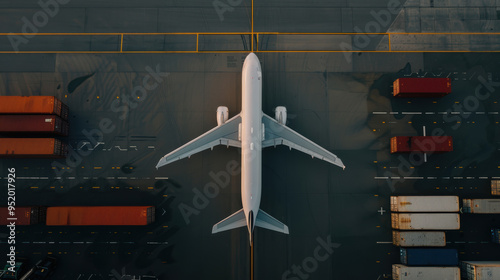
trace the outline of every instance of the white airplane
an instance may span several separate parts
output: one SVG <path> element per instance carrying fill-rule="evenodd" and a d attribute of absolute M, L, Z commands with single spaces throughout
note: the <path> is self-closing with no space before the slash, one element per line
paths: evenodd
<path fill-rule="evenodd" d="M 343 168 L 345 167 L 341 160 L 335 155 L 299 134 L 286 126 L 287 113 L 285 107 L 280 106 L 275 108 L 275 120 L 262 112 L 262 72 L 259 60 L 254 53 L 250 53 L 245 59 L 242 72 L 242 112 L 228 120 L 228 108 L 220 105 L 217 110 L 217 120 L 218 126 L 198 137 L 161 158 L 156 167 L 157 168 L 187 157 L 199 152 L 218 145 L 237 147 L 242 149 L 241 170 L 241 192 L 243 208 L 213 226 L 212 233 L 216 233 L 232 229 L 246 226 L 248 229 L 251 246 L 254 226 L 289 234 L 288 227 L 259 208 L 261 199 L 262 148 L 279 145 L 286 145 L 291 149 L 295 149 Z"/>

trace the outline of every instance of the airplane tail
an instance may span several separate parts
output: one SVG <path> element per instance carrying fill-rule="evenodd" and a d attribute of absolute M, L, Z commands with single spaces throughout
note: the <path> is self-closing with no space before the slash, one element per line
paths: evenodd
<path fill-rule="evenodd" d="M 243 208 L 228 217 L 213 226 L 212 233 L 216 233 L 237 228 L 247 226 L 247 222 Z M 268 214 L 260 209 L 256 218 L 255 225 L 256 226 L 279 232 L 286 234 L 290 234 L 287 226 Z"/>
<path fill-rule="evenodd" d="M 255 226 L 256 226 L 283 233 L 285 234 L 289 234 L 289 231 L 287 226 L 268 214 L 262 210 L 259 210 L 256 220 Z"/>
<path fill-rule="evenodd" d="M 212 233 L 216 233 L 236 228 L 247 226 L 247 223 L 244 211 L 241 209 L 213 226 L 212 231 Z"/>

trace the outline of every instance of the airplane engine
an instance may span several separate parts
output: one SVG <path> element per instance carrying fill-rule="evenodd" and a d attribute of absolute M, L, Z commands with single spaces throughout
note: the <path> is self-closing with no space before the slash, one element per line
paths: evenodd
<path fill-rule="evenodd" d="M 228 119 L 228 108 L 224 106 L 219 106 L 217 109 L 217 113 L 216 118 L 217 116 L 217 122 L 218 126 L 219 126 L 225 123 Z"/>
<path fill-rule="evenodd" d="M 282 106 L 279 106 L 275 108 L 275 118 L 280 124 L 285 125 L 286 125 L 287 117 L 287 112 L 286 107 Z"/>

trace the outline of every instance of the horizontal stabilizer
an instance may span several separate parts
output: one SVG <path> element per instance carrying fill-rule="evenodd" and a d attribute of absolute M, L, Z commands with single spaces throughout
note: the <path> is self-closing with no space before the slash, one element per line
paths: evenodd
<path fill-rule="evenodd" d="M 243 227 L 247 225 L 247 223 L 243 209 L 241 209 L 213 226 L 212 231 L 212 233 L 216 233 L 236 228 Z"/>
<path fill-rule="evenodd" d="M 287 226 L 268 214 L 262 210 L 259 210 L 256 220 L 255 226 L 287 234 L 289 234 L 289 231 Z"/>

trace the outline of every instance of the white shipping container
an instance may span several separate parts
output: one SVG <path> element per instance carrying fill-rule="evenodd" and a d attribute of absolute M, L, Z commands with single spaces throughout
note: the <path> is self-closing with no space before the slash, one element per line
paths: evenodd
<path fill-rule="evenodd" d="M 392 269 L 392 276 L 394 280 L 460 280 L 460 269 L 457 267 L 409 267 L 404 265 L 398 264 L 393 264 Z"/>
<path fill-rule="evenodd" d="M 461 261 L 462 273 L 465 279 L 474 280 L 496 280 L 500 279 L 500 261 L 466 261 L 462 262 Z"/>
<path fill-rule="evenodd" d="M 393 245 L 397 246 L 408 247 L 442 247 L 446 246 L 445 232 L 439 231 L 440 232 L 428 231 L 406 231 L 408 232 L 393 231 Z"/>
<path fill-rule="evenodd" d="M 392 227 L 393 229 L 408 230 L 458 230 L 460 227 L 460 221 L 459 214 L 449 213 L 428 214 L 404 213 L 391 213 Z"/>
<path fill-rule="evenodd" d="M 391 196 L 391 211 L 396 212 L 459 212 L 459 196 Z"/>
<path fill-rule="evenodd" d="M 463 212 L 466 213 L 492 214 L 500 214 L 500 199 L 463 199 Z"/>

